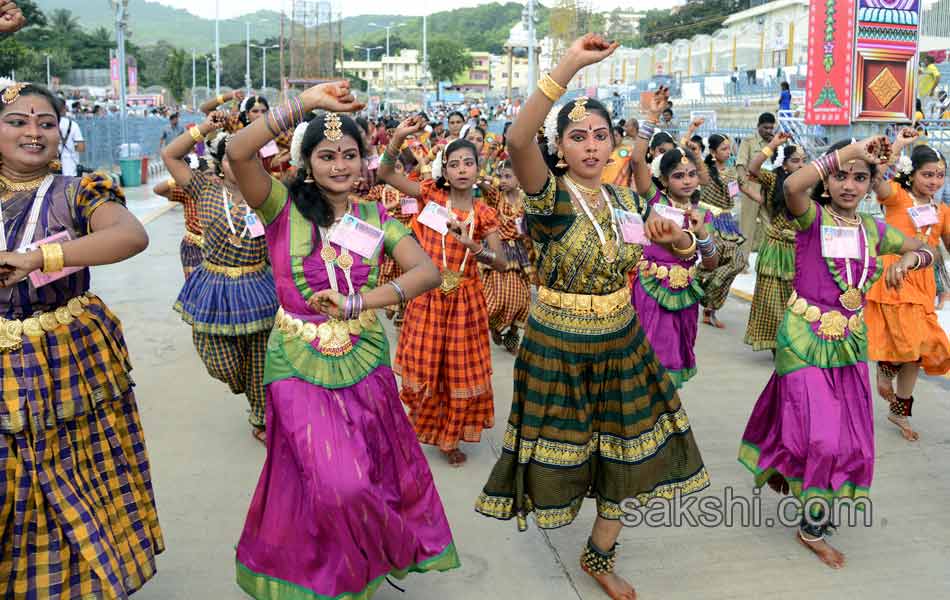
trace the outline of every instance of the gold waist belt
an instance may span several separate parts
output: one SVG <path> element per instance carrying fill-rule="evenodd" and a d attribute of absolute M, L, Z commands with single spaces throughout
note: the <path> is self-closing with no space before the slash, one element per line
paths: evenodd
<path fill-rule="evenodd" d="M 199 235 L 192 232 L 186 230 L 184 234 L 183 238 L 190 243 L 199 247 L 203 247 L 204 243 L 204 239 L 202 235 Z"/>
<path fill-rule="evenodd" d="M 593 314 L 599 316 L 606 316 L 631 303 L 630 289 L 626 286 L 606 295 L 575 294 L 557 291 L 541 286 L 538 290 L 538 301 L 552 308 L 558 308 L 581 314 Z"/>
<path fill-rule="evenodd" d="M 267 263 L 263 261 L 252 265 L 238 266 L 226 266 L 214 264 L 205 260 L 202 264 L 205 269 L 210 272 L 224 275 L 230 278 L 235 279 L 239 278 L 244 275 L 255 273 L 262 271 L 266 268 Z"/>
<path fill-rule="evenodd" d="M 694 265 L 688 269 L 680 265 L 676 265 L 669 267 L 648 261 L 640 261 L 639 266 L 640 272 L 648 276 L 654 276 L 659 280 L 670 279 L 670 288 L 677 289 L 689 286 L 689 280 L 696 277 L 698 268 Z"/>
<path fill-rule="evenodd" d="M 22 336 L 39 337 L 46 332 L 50 332 L 62 325 L 68 325 L 85 312 L 85 308 L 90 302 L 91 294 L 87 292 L 86 294 L 72 298 L 64 305 L 52 311 L 39 313 L 25 319 L 13 319 L 9 320 L 0 318 L 0 353 L 16 351 L 22 347 Z"/>
<path fill-rule="evenodd" d="M 318 325 L 311 322 L 306 322 L 287 313 L 280 307 L 275 317 L 275 327 L 286 336 L 301 339 L 309 344 L 315 340 L 320 339 L 319 349 L 322 354 L 333 356 L 340 356 L 349 352 L 353 347 L 349 336 L 359 336 L 364 328 L 371 328 L 377 321 L 375 310 L 365 310 L 361 312 L 358 318 L 346 321 L 330 319 Z"/>
<path fill-rule="evenodd" d="M 843 338 L 847 327 L 852 333 L 857 331 L 864 326 L 863 310 L 855 313 L 849 317 L 845 317 L 842 313 L 837 310 L 822 311 L 819 307 L 811 304 L 804 298 L 799 296 L 796 291 L 793 291 L 787 302 L 787 306 L 791 313 L 802 317 L 809 323 L 821 322 L 818 328 L 818 334 L 822 337 L 829 340 L 838 340 Z"/>

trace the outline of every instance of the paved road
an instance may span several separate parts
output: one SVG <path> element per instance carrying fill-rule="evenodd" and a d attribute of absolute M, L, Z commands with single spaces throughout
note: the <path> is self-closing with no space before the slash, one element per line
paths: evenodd
<path fill-rule="evenodd" d="M 796 544 L 793 529 L 780 527 L 639 527 L 624 529 L 618 569 L 635 583 L 642 599 L 671 598 L 840 598 L 856 594 L 867 599 L 950 597 L 950 511 L 950 402 L 950 379 L 924 380 L 917 393 L 915 422 L 922 434 L 919 444 L 906 444 L 885 420 L 886 407 L 879 399 L 876 414 L 878 462 L 873 490 L 873 527 L 842 530 L 833 540 L 848 555 L 849 565 L 838 573 L 824 567 Z M 246 403 L 206 374 L 192 346 L 190 330 L 170 308 L 182 282 L 177 249 L 184 220 L 178 207 L 149 224 L 151 243 L 147 252 L 121 265 L 95 269 L 94 287 L 122 318 L 131 350 L 138 397 L 147 434 L 159 511 L 168 549 L 159 559 L 159 574 L 135 597 L 141 600 L 206 599 L 227 600 L 245 597 L 233 582 L 234 549 L 265 450 L 252 439 L 245 417 Z M 512 357 L 494 348 L 497 426 L 477 445 L 468 445 L 469 462 L 463 469 L 450 469 L 438 453 L 426 449 L 462 557 L 463 569 L 445 574 L 415 575 L 404 581 L 406 595 L 384 586 L 375 598 L 382 600 L 412 600 L 506 598 L 529 600 L 606 598 L 579 569 L 577 558 L 595 517 L 589 503 L 573 526 L 544 533 L 533 527 L 519 534 L 513 522 L 500 522 L 477 516 L 471 507 L 498 453 L 511 395 Z M 701 330 L 698 342 L 699 373 L 682 395 L 714 484 L 706 494 L 723 497 L 727 486 L 748 497 L 751 477 L 735 460 L 738 441 L 756 397 L 771 373 L 768 354 L 750 352 L 740 341 L 749 305 L 732 299 L 723 313 L 727 331 Z M 778 498 L 767 491 L 760 496 L 765 514 L 774 514 Z M 136 210 L 142 192 L 129 199 Z"/>

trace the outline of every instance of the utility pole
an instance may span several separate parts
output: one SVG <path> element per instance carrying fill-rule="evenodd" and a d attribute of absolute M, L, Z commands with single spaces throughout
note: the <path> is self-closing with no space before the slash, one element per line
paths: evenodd
<path fill-rule="evenodd" d="M 215 92 L 216 96 L 220 94 L 221 65 L 220 56 L 220 4 L 220 0 L 215 0 L 215 67 L 216 71 Z"/>
<path fill-rule="evenodd" d="M 46 56 L 46 85 L 48 89 L 51 88 L 51 73 L 50 60 L 50 56 L 48 53 Z"/>
<path fill-rule="evenodd" d="M 534 90 L 537 80 L 535 60 L 535 53 L 536 35 L 534 11 L 534 0 L 527 0 L 528 40 L 528 79 L 525 97 L 530 97 Z"/>
<path fill-rule="evenodd" d="M 196 80 L 196 51 L 193 47 L 192 52 L 192 110 L 197 112 Z"/>
<path fill-rule="evenodd" d="M 250 63 L 250 22 L 246 22 L 246 70 L 245 77 L 246 95 L 251 96 L 251 86 Z"/>
<path fill-rule="evenodd" d="M 283 98 L 284 86 L 284 78 L 285 74 L 284 65 L 284 22 L 285 24 L 284 16 L 283 3 L 282 1 L 281 12 L 280 27 L 279 50 L 279 93 L 278 97 Z"/>
<path fill-rule="evenodd" d="M 209 95 L 211 90 L 210 81 L 210 64 L 211 60 L 209 55 L 205 57 L 206 65 L 206 85 Z"/>
<path fill-rule="evenodd" d="M 422 104 L 424 110 L 427 108 L 425 99 L 427 91 L 429 72 L 427 45 L 427 15 L 423 14 L 422 35 L 422 42 L 423 52 L 422 63 L 423 73 L 422 78 L 423 86 L 422 94 L 423 100 Z"/>
<path fill-rule="evenodd" d="M 127 11 L 128 7 L 128 0 L 113 0 L 116 22 L 117 56 L 119 65 L 120 125 L 122 145 L 131 157 L 131 153 L 128 145 L 127 102 L 126 93 L 127 85 L 125 36 L 128 19 Z"/>

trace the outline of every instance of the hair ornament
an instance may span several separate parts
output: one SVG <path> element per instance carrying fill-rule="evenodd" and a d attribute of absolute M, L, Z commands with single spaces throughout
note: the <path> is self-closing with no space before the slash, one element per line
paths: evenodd
<path fill-rule="evenodd" d="M 3 104 L 12 104 L 18 99 L 22 90 L 31 84 L 24 82 L 19 82 L 6 87 L 2 95 L 2 100 Z"/>
<path fill-rule="evenodd" d="M 680 160 L 681 164 L 687 165 L 690 162 L 687 156 L 686 151 L 682 149 L 678 149 L 681 156 Z"/>
<path fill-rule="evenodd" d="M 913 166 L 911 158 L 905 154 L 902 154 L 899 158 L 895 166 L 896 170 L 900 173 L 906 176 L 910 176 L 913 171 Z"/>
<path fill-rule="evenodd" d="M 302 146 L 304 137 L 309 123 L 305 122 L 297 125 L 293 133 L 290 148 L 290 165 L 299 168 L 304 168 L 302 153 Z"/>
<path fill-rule="evenodd" d="M 786 159 L 786 144 L 782 144 L 776 151 L 773 163 L 775 166 L 779 166 L 783 165 Z"/>
<path fill-rule="evenodd" d="M 546 139 L 548 154 L 553 155 L 556 153 L 557 149 L 556 141 L 557 137 L 557 119 L 560 108 L 560 106 L 553 106 L 544 120 L 543 130 L 543 134 Z"/>
<path fill-rule="evenodd" d="M 437 180 L 442 177 L 443 163 L 444 148 L 440 149 L 433 160 L 430 165 L 431 169 L 431 175 L 432 179 Z"/>
<path fill-rule="evenodd" d="M 586 107 L 589 98 L 585 96 L 579 96 L 574 101 L 574 105 L 567 117 L 573 122 L 583 121 L 589 114 Z"/>
<path fill-rule="evenodd" d="M 343 137 L 342 126 L 342 122 L 338 114 L 330 112 L 327 112 L 324 118 L 324 137 L 333 142 L 339 142 Z"/>
<path fill-rule="evenodd" d="M 660 165 L 663 155 L 659 154 L 655 156 L 651 163 L 651 174 L 653 178 L 659 179 L 661 176 Z"/>

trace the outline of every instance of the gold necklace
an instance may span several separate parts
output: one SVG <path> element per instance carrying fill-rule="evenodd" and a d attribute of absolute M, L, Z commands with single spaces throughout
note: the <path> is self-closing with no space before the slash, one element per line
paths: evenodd
<path fill-rule="evenodd" d="M 569 180 L 575 187 L 579 191 L 589 197 L 600 196 L 600 187 L 594 188 L 588 187 L 581 184 L 568 174 L 565 174 L 565 178 Z"/>
<path fill-rule="evenodd" d="M 858 227 L 861 223 L 861 217 L 859 216 L 851 218 L 845 217 L 836 212 L 833 208 L 829 207 L 828 206 L 828 210 L 831 214 L 834 219 L 846 225 Z"/>
<path fill-rule="evenodd" d="M 43 175 L 37 178 L 24 181 L 14 181 L 5 176 L 0 173 L 0 183 L 6 191 L 17 192 L 32 191 L 39 188 L 41 184 L 45 179 L 47 175 Z"/>

